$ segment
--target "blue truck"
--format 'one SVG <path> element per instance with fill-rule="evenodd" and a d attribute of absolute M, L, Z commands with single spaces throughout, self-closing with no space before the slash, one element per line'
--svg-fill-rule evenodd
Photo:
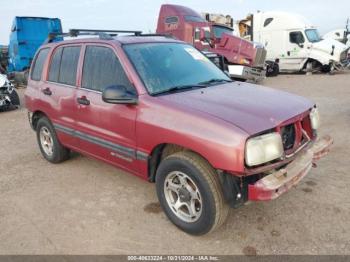
<path fill-rule="evenodd" d="M 62 34 L 62 27 L 60 19 L 56 18 L 34 17 L 20 17 L 18 16 L 14 18 L 11 30 L 8 52 L 8 62 L 7 71 L 9 75 L 19 82 L 26 82 L 27 75 L 33 58 L 38 48 L 43 44 L 50 34 Z M 63 39 L 58 36 L 54 41 L 60 41 Z"/>

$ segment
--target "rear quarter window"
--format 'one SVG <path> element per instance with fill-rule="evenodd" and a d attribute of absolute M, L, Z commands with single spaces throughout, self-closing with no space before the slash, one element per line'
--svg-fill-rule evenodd
<path fill-rule="evenodd" d="M 49 48 L 43 48 L 45 49 L 41 49 L 36 57 L 32 66 L 31 77 L 32 80 L 39 81 L 41 80 L 42 73 L 45 62 L 49 51 Z"/>

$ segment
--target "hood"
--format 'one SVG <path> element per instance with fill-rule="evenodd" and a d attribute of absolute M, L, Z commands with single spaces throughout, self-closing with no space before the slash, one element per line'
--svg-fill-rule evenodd
<path fill-rule="evenodd" d="M 207 114 L 213 117 L 226 121 L 252 135 L 275 127 L 281 123 L 294 117 L 310 109 L 314 104 L 305 98 L 295 95 L 262 86 L 244 83 L 234 82 L 221 85 L 213 86 L 203 89 L 199 89 L 161 96 L 159 98 L 168 102 L 172 102 L 183 108 L 187 107 Z"/>
<path fill-rule="evenodd" d="M 339 61 L 340 59 L 341 53 L 345 51 L 348 47 L 344 44 L 334 39 L 328 38 L 327 38 L 312 44 L 313 49 L 317 50 L 322 51 L 330 55 L 332 51 L 332 47 L 334 46 L 334 60 L 335 60 Z"/>

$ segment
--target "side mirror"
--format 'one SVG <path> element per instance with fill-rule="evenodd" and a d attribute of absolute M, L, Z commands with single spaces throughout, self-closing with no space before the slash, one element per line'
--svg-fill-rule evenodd
<path fill-rule="evenodd" d="M 102 93 L 102 100 L 107 103 L 116 104 L 137 104 L 137 96 L 133 93 L 129 91 L 128 91 L 126 87 L 122 85 L 113 85 L 115 86 L 110 86 L 104 89 Z"/>
<path fill-rule="evenodd" d="M 304 44 L 302 43 L 298 43 L 298 45 L 300 48 L 304 48 Z"/>

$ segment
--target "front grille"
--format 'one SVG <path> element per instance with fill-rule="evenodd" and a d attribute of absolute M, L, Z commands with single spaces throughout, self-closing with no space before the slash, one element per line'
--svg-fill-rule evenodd
<path fill-rule="evenodd" d="M 295 124 L 294 123 L 285 126 L 281 128 L 281 134 L 283 146 L 285 151 L 288 150 L 292 149 L 294 147 L 296 136 Z"/>
<path fill-rule="evenodd" d="M 267 53 L 266 49 L 262 47 L 256 47 L 257 50 L 256 55 L 255 57 L 253 66 L 255 67 L 259 67 L 263 68 L 265 66 L 265 62 Z"/>

